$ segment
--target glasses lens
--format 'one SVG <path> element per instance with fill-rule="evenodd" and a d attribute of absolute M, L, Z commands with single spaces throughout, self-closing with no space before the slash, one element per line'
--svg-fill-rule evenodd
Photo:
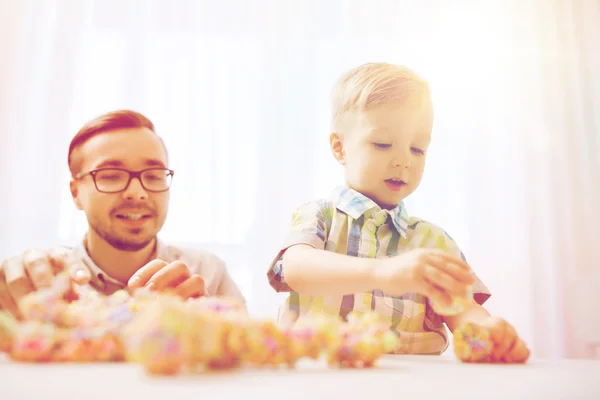
<path fill-rule="evenodd" d="M 169 170 L 165 169 L 151 169 L 143 172 L 141 176 L 143 185 L 147 190 L 154 191 L 162 191 L 167 190 L 170 186 L 172 177 Z"/>
<path fill-rule="evenodd" d="M 95 178 L 96 184 L 99 191 L 106 192 L 118 192 L 123 190 L 127 185 L 129 179 L 129 175 L 126 171 L 118 170 L 106 169 L 97 172 Z"/>

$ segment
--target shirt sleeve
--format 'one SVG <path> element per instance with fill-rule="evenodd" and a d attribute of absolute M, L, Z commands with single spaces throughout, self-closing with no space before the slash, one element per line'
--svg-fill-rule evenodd
<path fill-rule="evenodd" d="M 285 280 L 283 264 L 283 255 L 288 248 L 295 245 L 302 244 L 308 245 L 314 248 L 323 250 L 328 236 L 328 227 L 331 223 L 331 214 L 329 211 L 329 205 L 326 201 L 320 200 L 307 203 L 296 209 L 292 215 L 291 223 L 282 245 L 276 256 L 269 267 L 267 274 L 270 286 L 277 292 L 291 292 L 291 289 Z"/>
<path fill-rule="evenodd" d="M 475 282 L 473 286 L 473 295 L 474 299 L 478 304 L 482 305 L 491 297 L 491 293 L 484 283 L 483 283 L 479 277 L 475 274 Z M 454 239 L 445 231 L 443 231 L 444 237 L 444 242 L 441 249 L 449 252 L 457 257 L 460 257 L 463 261 L 467 262 L 466 258 L 464 254 Z"/>
<path fill-rule="evenodd" d="M 241 291 L 238 286 L 233 280 L 224 265 L 223 267 L 223 273 L 222 278 L 217 290 L 216 295 L 221 296 L 225 296 L 232 297 L 236 298 L 245 302 L 245 299 Z"/>

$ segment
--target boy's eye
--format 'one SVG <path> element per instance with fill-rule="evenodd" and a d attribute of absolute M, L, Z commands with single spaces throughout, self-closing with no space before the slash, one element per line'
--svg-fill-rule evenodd
<path fill-rule="evenodd" d="M 415 153 L 420 154 L 424 154 L 424 151 L 420 149 L 415 147 L 411 147 L 411 151 L 413 151 Z"/>
<path fill-rule="evenodd" d="M 390 145 L 392 144 L 380 143 L 374 143 L 375 147 L 382 149 L 386 149 L 392 146 Z"/>

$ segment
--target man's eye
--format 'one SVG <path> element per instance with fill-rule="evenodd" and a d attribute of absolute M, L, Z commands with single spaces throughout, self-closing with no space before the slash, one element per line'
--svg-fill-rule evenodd
<path fill-rule="evenodd" d="M 391 147 L 391 144 L 381 143 L 374 143 L 375 147 L 382 149 L 386 149 Z"/>
<path fill-rule="evenodd" d="M 411 151 L 418 154 L 424 154 L 424 151 L 420 149 L 415 147 L 411 147 Z"/>
<path fill-rule="evenodd" d="M 104 180 L 119 180 L 123 178 L 123 175 L 117 174 L 99 174 L 97 177 L 97 179 Z"/>

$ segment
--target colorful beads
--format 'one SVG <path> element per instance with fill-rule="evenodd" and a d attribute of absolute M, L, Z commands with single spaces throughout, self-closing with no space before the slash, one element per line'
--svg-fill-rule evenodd
<path fill-rule="evenodd" d="M 384 324 L 380 323 L 374 313 L 350 314 L 347 323 L 336 317 L 319 314 L 305 316 L 293 322 L 277 323 L 271 320 L 250 318 L 243 302 L 237 299 L 220 297 L 206 297 L 184 300 L 172 294 L 163 294 L 140 289 L 130 295 L 125 291 L 118 291 L 109 296 L 103 296 L 87 287 L 72 288 L 61 280 L 59 286 L 27 295 L 19 304 L 26 318 L 21 324 L 5 313 L 0 315 L 0 350 L 7 352 L 15 360 L 34 362 L 104 362 L 125 361 L 141 364 L 150 374 L 175 374 L 187 370 L 228 369 L 239 367 L 293 367 L 302 357 L 317 359 L 325 354 L 330 365 L 346 367 L 371 367 L 382 354 L 395 351 L 397 344 L 396 335 Z"/>
<path fill-rule="evenodd" d="M 470 322 L 455 330 L 454 335 L 454 350 L 458 359 L 467 362 L 485 362 L 489 361 L 493 348 L 493 343 L 490 339 L 489 331 L 486 328 Z"/>

